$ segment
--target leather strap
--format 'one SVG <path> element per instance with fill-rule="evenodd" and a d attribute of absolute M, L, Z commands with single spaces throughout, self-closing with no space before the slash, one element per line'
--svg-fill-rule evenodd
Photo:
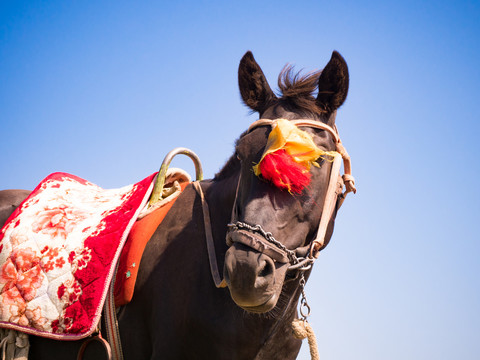
<path fill-rule="evenodd" d="M 302 126 L 306 126 L 323 130 L 327 131 L 333 136 L 336 143 L 340 142 L 338 131 L 334 128 L 330 127 L 330 126 L 319 121 L 308 119 L 299 119 L 297 120 L 288 120 L 293 124 L 299 127 Z M 272 126 L 281 118 L 273 120 L 269 119 L 260 119 L 251 124 L 248 130 L 249 132 L 257 127 L 262 126 Z"/>
<path fill-rule="evenodd" d="M 114 286 L 117 270 L 118 270 L 119 262 L 117 262 L 114 275 L 110 284 L 106 300 L 104 306 L 105 319 L 106 327 L 107 338 L 112 350 L 109 359 L 118 360 L 123 360 L 123 354 L 119 332 L 116 311 L 114 293 Z"/>
<path fill-rule="evenodd" d="M 217 288 L 223 288 L 227 286 L 225 280 L 221 277 L 219 272 L 214 243 L 211 226 L 210 214 L 208 204 L 205 198 L 203 191 L 199 182 L 197 181 L 192 183 L 194 188 L 199 195 L 201 200 L 204 222 L 206 243 L 212 277 Z"/>
<path fill-rule="evenodd" d="M 262 236 L 259 236 L 254 233 L 250 231 L 240 229 L 236 229 L 227 239 L 227 245 L 231 246 L 235 242 L 241 243 L 247 246 L 267 255 L 271 258 L 280 263 L 289 263 L 290 260 L 286 252 L 277 247 L 267 240 Z M 237 227 L 238 222 L 235 224 L 228 225 Z"/>
<path fill-rule="evenodd" d="M 315 240 L 313 240 L 312 245 L 310 252 L 310 256 L 315 256 L 316 259 L 319 255 L 319 251 L 324 245 L 325 237 L 327 229 L 329 223 L 338 198 L 338 180 L 341 163 L 341 155 L 336 153 L 331 169 L 330 176 L 327 190 L 326 194 L 319 226 Z"/>

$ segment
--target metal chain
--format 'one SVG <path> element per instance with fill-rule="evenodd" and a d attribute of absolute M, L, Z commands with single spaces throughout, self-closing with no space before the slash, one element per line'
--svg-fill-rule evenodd
<path fill-rule="evenodd" d="M 301 289 L 301 299 L 299 308 L 300 314 L 302 318 L 303 321 L 306 322 L 308 317 L 310 316 L 311 310 L 306 297 L 305 289 L 306 281 L 304 275 L 303 271 L 299 282 L 299 285 Z"/>
<path fill-rule="evenodd" d="M 228 224 L 228 227 L 234 231 L 244 229 L 248 230 L 252 232 L 257 232 L 261 234 L 266 240 L 273 244 L 278 248 L 286 253 L 288 258 L 293 265 L 300 263 L 294 251 L 290 250 L 277 240 L 274 237 L 271 232 L 267 232 L 259 225 L 252 226 L 243 222 L 238 221 L 234 224 Z"/>
<path fill-rule="evenodd" d="M 290 250 L 283 245 L 282 243 L 275 239 L 272 233 L 266 231 L 258 224 L 254 226 L 248 224 L 240 221 L 238 221 L 233 224 L 228 224 L 228 226 L 232 231 L 241 230 L 247 230 L 252 232 L 256 232 L 263 236 L 266 240 L 274 245 L 281 250 L 285 252 L 290 261 L 291 265 L 288 270 L 295 270 L 304 271 L 309 270 L 312 266 L 315 260 L 314 258 L 308 257 L 305 258 L 296 256 L 295 251 Z"/>

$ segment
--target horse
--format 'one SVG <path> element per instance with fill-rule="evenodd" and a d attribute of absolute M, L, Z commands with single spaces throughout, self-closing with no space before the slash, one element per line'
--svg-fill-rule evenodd
<path fill-rule="evenodd" d="M 149 241 L 142 258 L 132 301 L 118 311 L 118 324 L 124 359 L 286 359 L 296 359 L 302 342 L 292 335 L 291 323 L 296 318 L 299 299 L 312 268 L 297 269 L 281 259 L 278 249 L 283 248 L 283 254 L 299 254 L 312 244 L 322 215 L 332 163 L 319 158 L 310 169 L 311 183 L 300 192 L 296 193 L 279 188 L 252 170 L 254 163 L 258 165 L 273 127 L 261 123 L 241 134 L 235 145 L 235 152 L 213 179 L 200 181 L 197 186 L 188 185 Z M 348 93 L 349 77 L 347 63 L 336 50 L 323 70 L 306 74 L 297 73 L 287 65 L 278 76 L 279 94 L 274 93 L 252 53 L 248 51 L 240 61 L 238 75 L 241 98 L 246 106 L 259 114 L 260 119 L 285 119 L 289 121 L 305 119 L 334 128 L 337 110 L 344 102 Z M 30 359 L 56 358 L 75 359 L 83 341 L 62 341 L 30 336 Z M 29 192 L 24 190 L 5 190 L 0 192 L 0 227 Z M 330 132 L 316 126 L 306 126 L 301 129 L 310 135 L 317 147 L 326 151 L 336 150 L 334 137 Z M 213 282 L 205 237 L 210 230 L 214 249 L 213 260 L 222 271 L 226 287 L 218 287 Z M 333 231 L 335 218 L 342 199 L 338 195 L 331 215 L 327 220 L 325 239 L 316 250 L 320 251 L 329 244 Z M 84 359 L 105 359 L 104 348 L 94 344 L 86 348 Z M 265 236 L 273 238 L 277 243 L 270 252 L 264 250 L 270 246 L 254 246 L 254 242 L 265 242 Z M 205 202 L 208 206 L 210 225 L 204 222 Z"/>

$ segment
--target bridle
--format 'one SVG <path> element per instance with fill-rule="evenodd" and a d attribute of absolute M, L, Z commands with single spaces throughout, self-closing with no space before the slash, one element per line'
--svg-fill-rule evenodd
<path fill-rule="evenodd" d="M 319 121 L 308 119 L 289 120 L 298 127 L 309 127 L 326 131 L 331 134 L 335 142 L 336 152 L 333 160 L 324 204 L 320 221 L 315 239 L 309 245 L 293 250 L 287 249 L 282 243 L 275 239 L 271 233 L 266 231 L 259 225 L 252 225 L 236 220 L 235 208 L 241 176 L 238 181 L 234 204 L 232 211 L 232 222 L 228 224 L 229 234 L 233 232 L 241 232 L 244 236 L 233 239 L 227 235 L 227 245 L 231 246 L 235 242 L 240 242 L 260 252 L 268 255 L 278 262 L 289 263 L 289 270 L 298 270 L 303 272 L 309 269 L 317 258 L 320 251 L 324 246 L 326 231 L 335 207 L 339 208 L 349 192 L 356 192 L 353 176 L 351 174 L 351 162 L 350 157 L 341 142 L 336 126 L 332 127 Z M 209 209 L 200 183 L 197 181 L 193 183 L 194 188 L 200 196 L 203 212 L 207 249 L 212 277 L 217 288 L 226 287 L 226 283 L 220 274 L 218 267 L 213 239 Z M 247 132 L 248 133 L 261 126 L 268 126 L 273 127 L 279 119 L 260 119 L 251 124 Z M 340 168 L 343 159 L 344 175 L 340 176 Z M 342 190 L 345 185 L 345 191 Z"/>
<path fill-rule="evenodd" d="M 232 245 L 234 241 L 242 243 L 260 252 L 267 254 L 275 260 L 284 263 L 289 263 L 289 270 L 308 270 L 318 256 L 319 252 L 324 246 L 327 228 L 337 202 L 341 205 L 346 196 L 350 192 L 356 192 L 353 176 L 351 174 L 351 164 L 349 155 L 342 144 L 336 127 L 331 127 L 321 122 L 308 119 L 290 120 L 290 122 L 299 127 L 309 127 L 324 130 L 331 134 L 334 140 L 336 148 L 330 174 L 328 186 L 322 213 L 315 239 L 308 245 L 295 251 L 287 249 L 282 243 L 275 239 L 271 233 L 266 231 L 259 225 L 252 225 L 237 221 L 235 212 L 236 206 L 233 207 L 232 218 L 231 224 L 228 225 L 230 232 L 241 232 L 245 236 L 233 238 L 227 236 L 227 244 Z M 247 132 L 248 133 L 259 127 L 264 126 L 274 127 L 279 119 L 272 120 L 268 119 L 260 119 L 251 124 Z M 345 174 L 341 177 L 339 173 L 342 160 L 343 159 Z M 250 236 L 250 234 L 255 234 L 258 236 Z M 345 192 L 342 191 L 345 184 Z M 238 193 L 235 199 L 236 204 Z M 239 184 L 241 180 L 239 177 Z"/>

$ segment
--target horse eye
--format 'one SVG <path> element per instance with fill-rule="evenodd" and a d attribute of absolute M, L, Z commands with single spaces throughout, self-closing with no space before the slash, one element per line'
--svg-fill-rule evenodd
<path fill-rule="evenodd" d="M 324 158 L 318 158 L 316 161 L 319 166 L 324 165 L 322 164 L 326 161 L 325 160 Z"/>

